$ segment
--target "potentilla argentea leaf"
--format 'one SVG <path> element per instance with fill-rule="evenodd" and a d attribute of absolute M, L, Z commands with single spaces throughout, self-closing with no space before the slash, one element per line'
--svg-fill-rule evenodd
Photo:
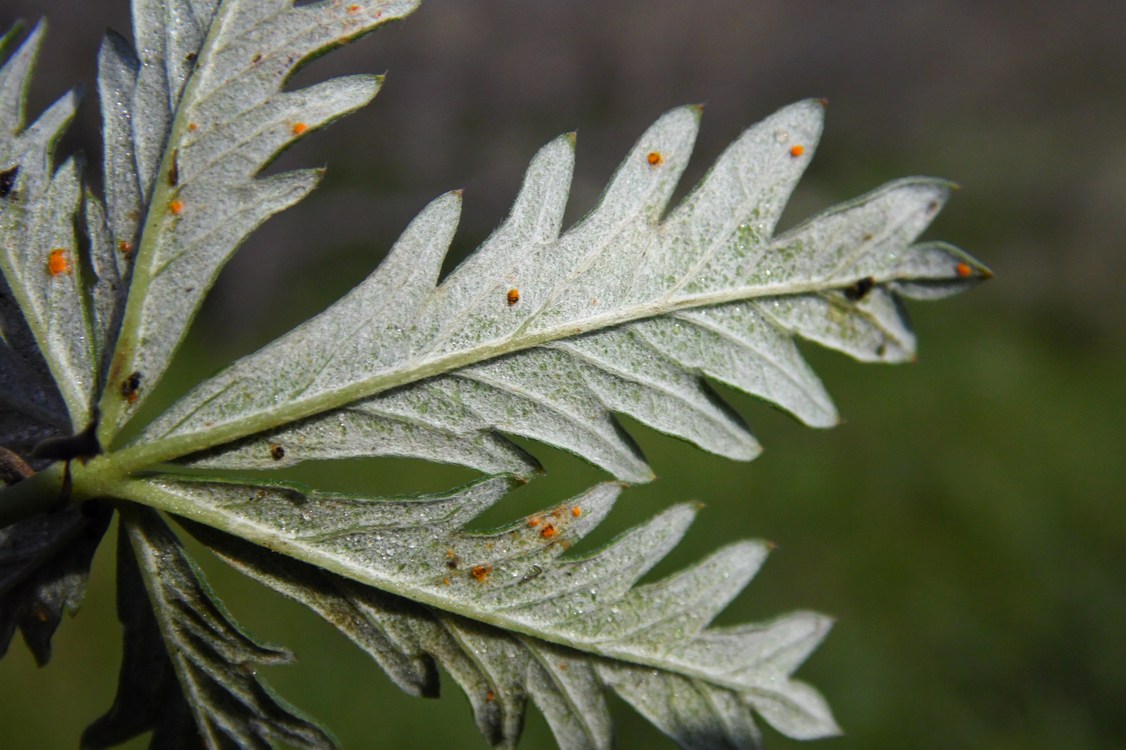
<path fill-rule="evenodd" d="M 65 613 L 74 614 L 83 600 L 92 559 L 109 521 L 111 510 L 105 504 L 97 503 L 81 510 L 73 506 L 52 515 L 40 515 L 0 529 L 0 659 L 7 652 L 11 639 L 18 628 L 38 664 L 44 666 L 51 657 L 51 639 Z"/>
<path fill-rule="evenodd" d="M 277 698 L 256 672 L 261 666 L 291 662 L 293 657 L 286 651 L 261 645 L 243 632 L 212 594 L 201 573 L 162 518 L 149 508 L 133 508 L 123 514 L 118 547 L 119 616 L 125 629 L 124 659 L 117 696 L 111 710 L 88 728 L 83 738 L 84 748 L 105 748 L 151 729 L 155 747 L 256 748 L 267 750 L 279 741 L 296 748 L 319 750 L 335 747 L 328 735 Z M 195 742 L 185 742 L 184 732 L 199 736 Z"/>
<path fill-rule="evenodd" d="M 282 91 L 286 79 L 306 60 L 412 11 L 418 0 L 369 0 L 352 4 L 323 2 L 294 6 L 292 0 L 235 0 L 199 2 L 138 0 L 133 11 L 136 52 L 119 36 L 108 35 L 101 52 L 103 122 L 107 133 L 106 164 L 108 235 L 130 266 L 128 296 L 101 406 L 103 444 L 135 413 L 162 375 L 208 289 L 237 246 L 260 222 L 304 197 L 315 186 L 320 172 L 306 169 L 262 178 L 257 173 L 293 141 L 370 101 L 381 85 L 378 76 L 342 77 L 295 91 Z M 122 382 L 140 383 L 122 393 Z"/>
<path fill-rule="evenodd" d="M 38 25 L 0 69 L 0 227 L 0 269 L 64 401 L 71 426 L 75 432 L 88 424 L 96 379 L 92 329 L 86 302 L 84 275 L 74 221 L 81 198 L 79 161 L 72 157 L 55 169 L 53 147 L 74 115 L 78 98 L 74 91 L 63 96 L 31 123 L 26 122 L 25 101 L 31 73 L 44 33 L 44 24 Z M 3 48 L 12 41 L 15 33 L 5 36 Z M 7 50 L 0 48 L 0 59 Z"/>
<path fill-rule="evenodd" d="M 488 478 L 447 494 L 405 498 L 367 498 L 312 491 L 286 484 L 257 484 L 157 475 L 120 486 L 120 495 L 193 519 L 187 528 L 243 571 L 313 608 L 365 649 L 407 692 L 427 694 L 437 687 L 430 660 L 446 668 L 467 693 L 482 733 L 497 746 L 510 747 L 517 740 L 525 703 L 529 698 L 542 709 L 562 748 L 608 748 L 612 737 L 603 691 L 611 687 L 649 716 L 654 703 L 676 708 L 653 722 L 673 736 L 734 737 L 731 747 L 756 747 L 752 708 L 782 732 L 796 736 L 824 736 L 838 731 L 821 696 L 789 676 L 829 630 L 829 619 L 812 613 L 795 613 L 766 624 L 709 629 L 710 622 L 754 576 L 769 550 L 763 542 L 741 542 L 723 548 L 686 570 L 653 583 L 636 583 L 680 541 L 696 512 L 691 505 L 674 506 L 595 552 L 574 557 L 565 552 L 607 516 L 621 488 L 603 483 L 562 504 L 493 532 L 468 532 L 464 525 L 507 493 L 513 479 Z M 690 701 L 684 685 L 709 699 Z M 219 522 L 242 540 L 211 529 Z M 294 559 L 278 559 L 267 548 Z"/>
<path fill-rule="evenodd" d="M 712 389 L 713 380 L 766 400 L 816 428 L 838 423 L 836 406 L 798 349 L 802 338 L 871 362 L 907 362 L 917 347 L 903 300 L 945 298 L 990 275 L 988 269 L 949 244 L 916 241 L 949 196 L 950 184 L 929 177 L 898 180 L 778 234 L 777 223 L 821 136 L 824 102 L 811 100 L 786 107 L 740 135 L 680 205 L 669 206 L 696 139 L 701 107 L 680 107 L 659 118 L 633 146 L 590 215 L 566 229 L 562 224 L 574 169 L 575 134 L 561 135 L 534 156 L 507 220 L 445 280 L 440 272 L 460 219 L 461 192 L 443 194 L 418 214 L 370 277 L 328 310 L 199 385 L 125 444 L 118 436 L 160 382 L 205 295 L 236 248 L 257 225 L 308 194 L 320 177 L 317 169 L 260 175 L 294 141 L 368 102 L 382 85 L 379 76 L 346 76 L 292 91 L 286 81 L 308 60 L 413 10 L 419 0 L 133 0 L 133 41 L 110 31 L 98 55 L 98 85 L 104 138 L 102 195 L 83 184 L 81 157 L 54 162 L 54 145 L 75 113 L 76 93 L 64 95 L 29 124 L 24 102 L 43 26 L 17 47 L 18 28 L 0 39 L 0 487 L 0 657 L 19 628 L 38 662 L 47 661 L 55 627 L 81 601 L 92 556 L 113 512 L 118 513 L 118 609 L 125 644 L 114 706 L 83 733 L 82 748 L 107 748 L 149 731 L 153 748 L 331 748 L 331 737 L 272 694 L 257 669 L 292 658 L 244 634 L 214 595 L 160 510 L 236 568 L 313 609 L 359 646 L 408 694 L 436 696 L 441 667 L 466 694 L 480 733 L 496 748 L 517 745 L 529 703 L 539 707 L 562 749 L 604 749 L 613 744 L 607 697 L 613 691 L 685 748 L 759 748 L 757 716 L 792 738 L 816 738 L 839 732 L 824 698 L 792 675 L 830 630 L 830 619 L 808 611 L 734 628 L 711 624 L 763 565 L 770 545 L 752 540 L 731 544 L 660 580 L 643 580 L 683 538 L 699 507 L 674 505 L 592 552 L 571 552 L 610 512 L 624 483 L 607 483 L 495 531 L 470 531 L 468 526 L 539 466 L 511 437 L 520 436 L 569 450 L 627 482 L 648 481 L 653 473 L 617 416 L 624 415 L 722 456 L 748 461 L 761 449 L 741 419 Z M 463 464 L 489 476 L 442 494 L 408 497 L 354 496 L 200 470 L 277 468 L 309 459 L 394 455 Z"/>
<path fill-rule="evenodd" d="M 570 450 L 627 481 L 647 481 L 652 475 L 639 451 L 612 416 L 616 411 L 732 459 L 751 459 L 761 450 L 740 419 L 705 385 L 710 377 L 776 404 L 811 426 L 828 427 L 839 421 L 833 403 L 796 348 L 795 338 L 807 338 L 867 361 L 899 362 L 912 358 L 916 345 L 898 295 L 926 298 L 963 289 L 989 273 L 980 264 L 947 244 L 912 245 L 942 205 L 950 188 L 943 180 L 916 178 L 894 182 L 777 236 L 773 231 L 785 202 L 812 154 L 821 130 L 823 103 L 809 100 L 786 108 L 749 130 L 727 149 L 695 191 L 663 219 L 667 202 L 690 155 L 700 111 L 690 106 L 669 112 L 641 137 L 590 215 L 560 235 L 573 164 L 573 136 L 560 137 L 535 156 L 508 220 L 441 285 L 434 283 L 458 219 L 458 195 L 437 199 L 412 222 L 381 268 L 331 309 L 199 386 L 147 429 L 139 442 L 146 453 L 170 460 L 194 449 L 188 462 L 215 468 L 264 468 L 284 457 L 284 462 L 363 455 L 417 456 L 526 475 L 530 466 L 523 453 L 505 449 L 501 433 L 524 436 Z"/>

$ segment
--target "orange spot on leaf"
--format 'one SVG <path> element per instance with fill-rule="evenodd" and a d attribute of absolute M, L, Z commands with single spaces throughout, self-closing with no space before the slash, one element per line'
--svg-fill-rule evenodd
<path fill-rule="evenodd" d="M 190 132 L 195 132 L 199 130 L 199 125 L 194 122 L 190 122 L 187 127 Z"/>
<path fill-rule="evenodd" d="M 579 506 L 575 506 L 571 508 L 571 515 L 575 518 L 579 518 L 582 514 L 582 510 Z"/>
<path fill-rule="evenodd" d="M 477 582 L 482 583 L 487 579 L 492 570 L 492 567 L 487 565 L 477 565 L 472 568 L 470 572 L 473 577 Z"/>
<path fill-rule="evenodd" d="M 662 165 L 664 162 L 664 156 L 658 151 L 653 151 L 647 154 L 646 160 L 649 165 L 655 167 Z"/>
<path fill-rule="evenodd" d="M 545 539 L 551 539 L 557 536 L 558 532 L 556 528 L 553 524 L 547 524 L 541 529 L 540 533 L 541 537 Z"/>
<path fill-rule="evenodd" d="M 351 14 L 355 14 L 361 11 L 361 6 L 356 4 L 348 5 L 347 11 Z"/>
<path fill-rule="evenodd" d="M 507 291 L 506 296 L 507 305 L 511 306 L 515 305 L 520 299 L 520 293 L 518 289 L 512 288 Z"/>
<path fill-rule="evenodd" d="M 291 130 L 294 136 L 299 136 L 305 133 L 308 129 L 308 125 L 302 122 L 298 122 L 292 125 Z"/>
<path fill-rule="evenodd" d="M 129 242 L 124 240 L 118 241 L 118 250 L 126 259 L 130 258 L 133 252 L 133 245 Z"/>
<path fill-rule="evenodd" d="M 494 702 L 496 699 L 496 694 L 491 690 L 486 693 L 485 698 L 487 702 Z"/>
<path fill-rule="evenodd" d="M 973 270 L 967 263 L 960 263 L 955 267 L 955 271 L 958 276 L 962 278 L 968 278 L 973 274 Z"/>
<path fill-rule="evenodd" d="M 542 520 L 539 516 L 528 519 L 527 524 L 528 526 L 534 528 L 539 526 Z"/>
<path fill-rule="evenodd" d="M 47 263 L 47 271 L 50 276 L 54 277 L 72 272 L 72 267 L 69 250 L 62 248 L 57 248 L 50 251 Z"/>
<path fill-rule="evenodd" d="M 169 202 L 168 207 L 170 212 L 175 215 L 179 215 L 183 212 L 184 208 L 184 204 L 180 199 L 175 199 Z"/>
<path fill-rule="evenodd" d="M 796 158 L 801 156 L 804 152 L 804 146 L 800 145 L 794 145 L 789 149 L 789 153 L 791 157 Z"/>

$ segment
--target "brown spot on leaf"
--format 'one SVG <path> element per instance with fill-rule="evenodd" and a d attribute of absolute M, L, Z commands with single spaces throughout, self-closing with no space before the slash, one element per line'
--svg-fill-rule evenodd
<path fill-rule="evenodd" d="M 142 376 L 139 371 L 135 371 L 125 378 L 120 385 L 120 392 L 122 396 L 127 402 L 132 403 L 136 402 L 141 384 Z"/>
<path fill-rule="evenodd" d="M 875 287 L 876 283 L 874 279 L 869 276 L 859 280 L 850 286 L 844 289 L 844 294 L 846 298 L 852 301 L 857 301 L 861 300 Z"/>
<path fill-rule="evenodd" d="M 11 194 L 17 180 L 20 168 L 18 164 L 0 172 L 0 198 L 6 198 Z"/>

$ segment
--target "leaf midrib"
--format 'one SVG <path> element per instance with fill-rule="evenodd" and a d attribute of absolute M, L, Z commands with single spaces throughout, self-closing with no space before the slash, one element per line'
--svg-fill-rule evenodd
<path fill-rule="evenodd" d="M 298 540 L 281 537 L 276 530 L 245 518 L 234 518 L 222 511 L 191 504 L 146 481 L 126 479 L 115 484 L 114 495 L 203 523 L 264 547 L 385 592 L 434 609 L 437 614 L 453 614 L 511 633 L 519 634 L 565 647 L 591 656 L 648 667 L 703 681 L 714 686 L 739 692 L 745 691 L 748 687 L 725 674 L 716 674 L 655 654 L 640 654 L 625 648 L 613 648 L 613 642 L 569 639 L 565 634 L 539 629 L 523 620 L 507 616 L 502 612 L 474 608 L 471 603 L 444 597 L 424 589 L 418 584 L 378 574 L 345 558 L 310 547 Z"/>
<path fill-rule="evenodd" d="M 279 406 L 205 430 L 135 443 L 108 456 L 122 473 L 128 473 L 270 430 L 308 417 L 342 408 L 357 401 L 429 378 L 446 374 L 465 367 L 584 334 L 617 327 L 635 321 L 667 315 L 680 311 L 773 297 L 783 297 L 822 292 L 848 282 L 823 280 L 781 283 L 770 286 L 759 285 L 690 295 L 671 300 L 667 297 L 566 323 L 544 330 L 510 337 L 428 359 L 422 359 L 411 366 L 389 370 L 307 398 L 290 400 Z M 168 429 L 174 430 L 193 416 L 193 411 Z M 878 279 L 876 283 L 884 283 L 888 279 Z"/>
<path fill-rule="evenodd" d="M 118 383 L 125 373 L 130 372 L 138 352 L 138 336 L 142 323 L 142 308 L 151 282 L 158 273 L 156 252 L 167 227 L 165 208 L 169 197 L 180 190 L 180 186 L 171 186 L 161 176 L 167 174 L 176 156 L 176 149 L 169 146 L 181 143 L 187 130 L 187 102 L 191 102 L 203 76 L 203 65 L 197 64 L 190 73 L 175 107 L 159 165 L 154 175 L 150 194 L 145 198 L 145 186 L 141 186 L 142 205 L 145 215 L 138 241 L 125 307 L 109 370 L 108 383 Z M 108 444 L 123 425 L 118 422 L 127 402 L 114 396 L 115 388 L 106 388 L 100 401 L 102 419 L 98 437 L 103 444 Z M 197 61 L 209 60 L 230 11 L 231 2 L 220 2 L 197 54 Z M 137 81 L 142 73 L 138 68 Z"/>

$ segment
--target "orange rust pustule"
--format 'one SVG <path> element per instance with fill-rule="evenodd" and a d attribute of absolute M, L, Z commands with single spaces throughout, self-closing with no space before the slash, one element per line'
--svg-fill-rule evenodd
<path fill-rule="evenodd" d="M 69 250 L 62 248 L 57 248 L 50 251 L 47 262 L 47 272 L 51 277 L 55 277 L 66 274 L 70 274 L 73 270 Z"/>
<path fill-rule="evenodd" d="M 960 278 L 967 278 L 973 275 L 973 270 L 970 265 L 963 263 L 956 264 L 955 271 Z"/>
<path fill-rule="evenodd" d="M 470 571 L 470 573 L 477 582 L 482 583 L 487 579 L 492 570 L 492 567 L 488 565 L 476 565 Z"/>
<path fill-rule="evenodd" d="M 520 294 L 519 290 L 515 288 L 512 288 L 507 291 L 506 296 L 506 301 L 509 306 L 512 306 L 516 304 L 520 301 Z"/>
<path fill-rule="evenodd" d="M 799 157 L 803 155 L 805 150 L 804 146 L 800 145 L 793 145 L 789 150 L 789 155 L 794 158 Z"/>
<path fill-rule="evenodd" d="M 547 524 L 540 530 L 540 536 L 545 539 L 551 539 L 557 536 L 559 532 L 553 524 Z"/>
<path fill-rule="evenodd" d="M 174 215 L 179 215 L 183 212 L 184 208 L 184 204 L 180 199 L 175 199 L 169 202 L 168 207 L 169 211 Z"/>
<path fill-rule="evenodd" d="M 308 125 L 303 122 L 297 122 L 292 125 L 291 130 L 294 136 L 299 136 L 305 133 L 308 129 Z"/>
<path fill-rule="evenodd" d="M 653 167 L 661 166 L 665 160 L 660 151 L 652 151 L 647 154 L 646 160 L 649 165 Z"/>

